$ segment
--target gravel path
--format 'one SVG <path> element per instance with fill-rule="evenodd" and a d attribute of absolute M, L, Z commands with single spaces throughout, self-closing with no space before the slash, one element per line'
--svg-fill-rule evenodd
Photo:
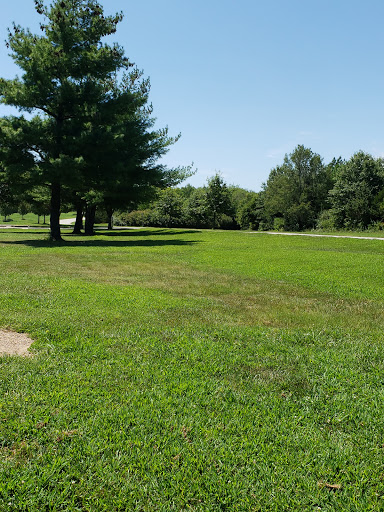
<path fill-rule="evenodd" d="M 76 220 L 76 218 L 68 218 L 66 219 L 60 219 L 59 223 L 61 224 L 59 225 L 63 225 L 74 224 Z"/>
<path fill-rule="evenodd" d="M 384 237 L 378 237 L 360 236 L 338 235 L 315 234 L 309 233 L 304 233 L 282 232 L 276 232 L 266 231 L 268 232 L 260 231 L 251 231 L 250 234 L 264 234 L 275 235 L 298 236 L 320 237 L 337 238 L 357 239 L 374 240 L 384 240 Z"/>

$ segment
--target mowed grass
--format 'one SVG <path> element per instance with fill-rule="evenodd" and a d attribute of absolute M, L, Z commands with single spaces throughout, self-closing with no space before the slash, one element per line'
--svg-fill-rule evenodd
<path fill-rule="evenodd" d="M 383 345 L 384 307 L 383 241 L 262 235 L 240 232 L 144 229 L 106 232 L 91 238 L 66 235 L 66 244 L 52 246 L 39 231 L 0 232 L 0 327 L 28 332 L 34 339 L 32 358 L 0 357 L 0 511 L 187 511 L 384 510 L 384 349 Z"/>
<path fill-rule="evenodd" d="M 2 215 L 0 218 L 0 225 L 25 226 L 44 227 L 49 225 L 50 219 L 49 215 L 45 216 L 45 225 L 44 222 L 44 216 L 39 217 L 35 214 L 31 213 L 28 213 L 23 216 L 18 213 L 13 213 L 7 217 L 6 221 Z M 61 213 L 61 219 L 68 219 L 76 217 L 76 212 Z"/>

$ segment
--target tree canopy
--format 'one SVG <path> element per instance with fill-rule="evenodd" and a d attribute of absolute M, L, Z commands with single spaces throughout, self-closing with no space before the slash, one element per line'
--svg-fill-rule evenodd
<path fill-rule="evenodd" d="M 314 227 L 318 215 L 322 208 L 326 207 L 329 184 L 328 175 L 321 157 L 310 149 L 299 144 L 291 154 L 285 156 L 283 164 L 272 170 L 265 186 L 264 205 L 266 213 L 270 218 L 279 217 L 283 218 L 285 229 L 301 229 Z"/>
<path fill-rule="evenodd" d="M 339 166 L 335 176 L 335 183 L 333 188 L 330 192 L 330 199 L 337 226 L 341 227 L 354 228 L 365 228 L 371 223 L 379 219 L 384 213 L 382 207 L 384 191 L 384 161 L 381 159 L 376 159 L 364 152 L 360 151 L 351 157 L 351 159 Z"/>

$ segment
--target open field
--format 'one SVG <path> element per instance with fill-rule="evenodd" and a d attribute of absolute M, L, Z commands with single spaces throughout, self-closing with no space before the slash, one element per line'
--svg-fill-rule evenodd
<path fill-rule="evenodd" d="M 144 229 L 106 232 L 90 239 L 65 234 L 66 244 L 52 246 L 40 231 L 0 231 L 0 328 L 28 332 L 34 340 L 32 358 L 0 357 L 0 511 L 292 511 L 363 511 L 384 510 L 384 341 L 384 241 L 319 238 L 189 230 Z"/>

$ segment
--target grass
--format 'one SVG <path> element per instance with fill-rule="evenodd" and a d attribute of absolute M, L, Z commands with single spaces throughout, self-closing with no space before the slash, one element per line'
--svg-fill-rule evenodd
<path fill-rule="evenodd" d="M 8 216 L 5 221 L 4 216 L 1 216 L 0 221 L 0 225 L 30 226 L 42 227 L 46 226 L 47 228 L 49 225 L 49 214 L 45 218 L 46 222 L 44 225 L 44 217 L 40 215 L 40 221 L 38 224 L 38 216 L 32 213 L 28 213 L 23 216 L 18 213 L 14 213 Z"/>
<path fill-rule="evenodd" d="M 321 230 L 319 229 L 306 231 L 306 233 L 321 234 L 326 234 L 336 236 L 340 236 L 363 237 L 367 237 L 384 238 L 384 229 L 375 229 L 370 229 L 360 230 L 346 230 L 348 229 L 339 230 L 337 229 L 329 231 L 325 230 Z"/>
<path fill-rule="evenodd" d="M 24 226 L 41 227 L 49 227 L 49 215 L 45 216 L 45 225 L 44 222 L 44 217 L 41 215 L 39 220 L 38 216 L 32 213 L 28 213 L 23 216 L 17 212 L 7 216 L 6 222 L 3 215 L 0 219 L 0 225 Z M 61 214 L 61 219 L 67 219 L 76 217 L 76 212 L 70 212 Z"/>
<path fill-rule="evenodd" d="M 27 332 L 34 338 L 34 358 L 0 357 L 0 511 L 243 511 L 328 510 L 364 511 L 384 509 L 383 344 L 384 306 L 383 242 L 379 240 L 285 237 L 237 232 L 147 229 L 106 232 L 90 239 L 66 234 L 66 244 L 52 246 L 39 231 L 0 232 L 0 326 Z"/>

